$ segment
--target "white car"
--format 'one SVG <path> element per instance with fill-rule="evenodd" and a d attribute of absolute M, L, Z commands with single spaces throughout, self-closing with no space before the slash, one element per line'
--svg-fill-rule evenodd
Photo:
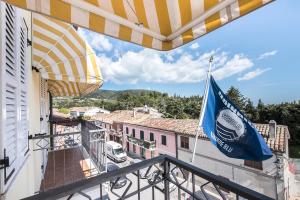
<path fill-rule="evenodd" d="M 108 157 L 114 161 L 118 162 L 122 162 L 127 160 L 127 155 L 125 151 L 123 150 L 122 145 L 116 142 L 112 141 L 108 141 L 106 144 L 107 154 Z"/>

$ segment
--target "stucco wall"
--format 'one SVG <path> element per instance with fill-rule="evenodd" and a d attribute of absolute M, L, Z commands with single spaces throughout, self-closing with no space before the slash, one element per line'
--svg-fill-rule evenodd
<path fill-rule="evenodd" d="M 140 139 L 140 130 L 144 131 L 144 139 L 150 141 L 150 132 L 154 134 L 154 140 L 156 140 L 156 146 L 154 156 L 157 156 L 161 154 L 166 154 L 171 156 L 176 157 L 176 140 L 175 133 L 173 132 L 165 131 L 142 126 L 140 126 L 129 124 L 124 124 L 123 127 L 123 134 L 125 138 L 123 144 L 125 148 L 127 146 L 126 141 L 127 143 L 126 134 L 126 127 L 128 127 L 129 133 L 129 135 L 132 135 L 132 130 L 135 129 L 135 137 L 139 139 Z M 165 135 L 166 137 L 167 145 L 163 145 L 161 139 L 161 135 Z M 146 158 L 151 158 L 151 154 L 149 150 L 146 150 Z M 136 154 L 140 156 L 140 149 L 137 145 L 136 148 Z M 129 143 L 129 151 L 133 153 L 133 145 Z"/>
<path fill-rule="evenodd" d="M 211 142 L 207 140 L 199 139 L 197 145 L 195 159 L 193 164 L 198 167 L 214 174 L 223 176 L 237 183 L 262 193 L 274 198 L 276 197 L 276 190 L 280 190 L 280 188 L 275 188 L 276 186 L 275 175 L 276 173 L 274 161 L 277 160 L 275 156 L 263 162 L 263 170 L 254 169 L 244 166 L 244 160 L 230 158 L 221 153 Z M 184 149 L 180 147 L 180 136 L 178 136 L 178 158 L 183 161 L 190 162 L 191 161 L 195 138 L 189 137 L 189 149 Z M 281 182 L 278 179 L 277 182 Z"/>

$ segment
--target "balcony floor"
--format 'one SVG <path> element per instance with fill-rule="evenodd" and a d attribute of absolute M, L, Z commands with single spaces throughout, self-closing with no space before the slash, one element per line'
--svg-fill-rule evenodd
<path fill-rule="evenodd" d="M 87 178 L 94 174 L 93 171 L 97 170 L 93 166 L 89 160 L 85 158 L 81 147 L 74 148 L 55 151 L 48 152 L 48 159 L 46 168 L 43 181 L 42 179 L 40 190 L 43 191 L 58 187 Z"/>

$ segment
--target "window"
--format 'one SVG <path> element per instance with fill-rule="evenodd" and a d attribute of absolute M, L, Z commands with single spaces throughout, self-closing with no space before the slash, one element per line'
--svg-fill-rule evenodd
<path fill-rule="evenodd" d="M 130 133 L 129 132 L 129 130 L 127 126 L 126 128 L 126 134 Z"/>
<path fill-rule="evenodd" d="M 151 157 L 152 159 L 155 155 L 155 151 L 151 151 Z"/>
<path fill-rule="evenodd" d="M 189 149 L 189 138 L 188 137 L 180 136 L 180 147 L 182 148 Z"/>
<path fill-rule="evenodd" d="M 133 143 L 133 152 L 136 153 L 136 147 Z"/>
<path fill-rule="evenodd" d="M 145 158 L 145 149 L 142 147 L 140 147 L 140 156 L 143 158 Z"/>
<path fill-rule="evenodd" d="M 140 131 L 140 139 L 143 140 L 144 140 L 144 131 Z"/>
<path fill-rule="evenodd" d="M 244 165 L 252 168 L 261 170 L 264 168 L 262 167 L 262 163 L 263 162 L 259 161 L 245 160 L 244 163 Z"/>
<path fill-rule="evenodd" d="M 28 103 L 28 95 L 29 87 L 28 72 L 31 67 L 27 59 L 27 47 L 28 29 L 25 21 L 14 7 L 8 4 L 1 3 L 1 10 L 0 23 L 2 24 L 2 28 L 0 31 L 0 41 L 1 55 L 0 53 L 1 67 L 0 73 L 1 99 L 0 106 L 2 111 L 0 114 L 1 121 L 0 138 L 1 142 L 0 147 L 0 151 L 8 157 L 9 157 L 9 167 L 5 167 L 5 172 L 1 177 L 3 185 L 0 185 L 1 191 L 5 191 L 13 180 L 23 163 L 29 149 L 28 144 L 29 118 L 28 114 L 29 110 Z"/>
<path fill-rule="evenodd" d="M 154 141 L 154 133 L 150 132 L 150 141 Z"/>
<path fill-rule="evenodd" d="M 167 144 L 167 139 L 165 135 L 161 135 L 161 144 L 166 146 Z"/>
<path fill-rule="evenodd" d="M 135 129 L 132 129 L 132 136 L 135 137 Z"/>

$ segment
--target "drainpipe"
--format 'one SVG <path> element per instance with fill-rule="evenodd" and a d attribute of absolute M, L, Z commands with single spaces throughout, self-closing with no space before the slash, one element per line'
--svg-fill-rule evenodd
<path fill-rule="evenodd" d="M 175 137 L 176 151 L 176 159 L 178 159 L 178 134 L 179 133 L 175 132 Z"/>
<path fill-rule="evenodd" d="M 50 92 L 49 93 L 49 105 L 50 113 L 49 117 L 50 125 L 50 135 L 53 135 L 53 98 Z M 50 148 L 53 149 L 54 145 L 53 137 L 51 137 L 50 140 Z"/>

